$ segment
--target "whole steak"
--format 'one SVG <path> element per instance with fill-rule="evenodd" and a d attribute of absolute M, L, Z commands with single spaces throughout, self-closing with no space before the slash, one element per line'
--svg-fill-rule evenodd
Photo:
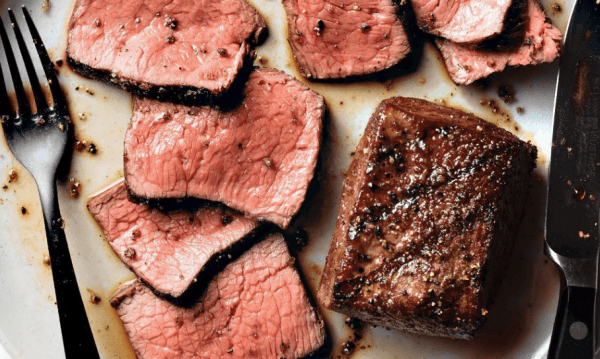
<path fill-rule="evenodd" d="M 536 148 L 508 132 L 469 114 L 421 100 L 397 97 L 383 101 L 369 121 L 345 180 L 334 236 L 318 292 L 318 300 L 326 307 L 382 326 L 415 333 L 471 339 L 483 322 L 508 264 L 528 193 L 530 175 L 535 166 Z"/>

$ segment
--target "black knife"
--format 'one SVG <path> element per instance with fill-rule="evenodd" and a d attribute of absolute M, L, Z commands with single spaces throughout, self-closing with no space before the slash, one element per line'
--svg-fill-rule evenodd
<path fill-rule="evenodd" d="M 592 359 L 594 355 L 594 312 L 597 281 L 600 202 L 600 108 L 600 9 L 595 0 L 576 0 L 565 38 L 565 44 L 561 57 L 556 94 L 546 216 L 545 237 L 546 241 L 545 252 L 557 265 L 561 274 L 561 289 L 557 313 L 550 344 L 548 359 L 563 358 Z"/>

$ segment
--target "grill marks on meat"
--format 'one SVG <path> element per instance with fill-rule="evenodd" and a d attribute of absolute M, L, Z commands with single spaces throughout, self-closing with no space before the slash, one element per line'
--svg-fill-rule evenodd
<path fill-rule="evenodd" d="M 403 21 L 404 5 L 398 5 L 394 0 L 365 0 L 350 2 L 339 0 L 316 1 L 312 0 L 284 0 L 283 4 L 286 11 L 288 24 L 288 38 L 297 64 L 303 76 L 310 79 L 335 79 L 370 74 L 389 68 L 398 63 L 408 55 L 411 49 Z"/>
<path fill-rule="evenodd" d="M 507 37 L 515 36 L 514 32 L 519 32 L 518 25 L 520 21 L 521 14 L 525 11 L 524 6 L 527 0 L 500 0 L 496 1 L 482 0 L 449 0 L 445 1 L 435 0 L 413 0 L 412 3 L 419 27 L 424 31 L 444 38 L 451 42 L 465 46 L 474 46 L 494 39 L 498 37 Z"/>
<path fill-rule="evenodd" d="M 508 132 L 466 113 L 420 100 L 397 97 L 382 102 L 368 124 L 344 183 L 334 237 L 318 291 L 318 300 L 326 307 L 383 326 L 416 333 L 461 338 L 471 338 L 484 319 L 506 269 L 528 192 L 530 174 L 535 166 L 536 149 Z"/>
<path fill-rule="evenodd" d="M 244 0 L 194 1 L 175 0 L 167 2 L 147 0 L 118 1 L 114 0 L 77 0 L 69 26 L 67 60 L 75 70 L 87 76 L 110 82 L 137 93 L 163 97 L 172 92 L 183 99 L 194 99 L 222 93 L 229 88 L 247 60 L 248 52 L 266 32 L 265 22 L 255 9 Z"/>
<path fill-rule="evenodd" d="M 271 221 L 285 229 L 302 204 L 309 184 L 313 177 L 321 141 L 322 119 L 325 109 L 325 103 L 322 97 L 296 80 L 278 70 L 258 69 L 251 74 L 244 91 L 245 98 L 240 106 L 233 110 L 224 112 L 208 107 L 188 107 L 139 98 L 134 101 L 134 115 L 125 137 L 125 177 L 128 188 L 134 196 L 148 199 L 195 197 L 221 202 L 254 218 Z"/>
<path fill-rule="evenodd" d="M 562 38 L 561 32 L 550 21 L 536 0 L 528 0 L 527 20 L 524 41 L 520 47 L 505 51 L 495 51 L 471 49 L 443 39 L 437 39 L 436 43 L 442 55 L 447 69 L 454 82 L 461 85 L 467 85 L 479 79 L 484 78 L 493 73 L 502 71 L 508 66 L 525 66 L 554 61 L 560 55 L 560 42 Z"/>
<path fill-rule="evenodd" d="M 179 297 L 185 292 L 201 273 L 206 271 L 205 266 L 232 247 L 255 229 L 258 223 L 230 210 L 218 207 L 203 207 L 195 211 L 180 210 L 165 212 L 144 204 L 138 204 L 128 201 L 126 188 L 122 180 L 88 200 L 88 208 L 102 228 L 111 247 L 115 253 L 134 273 L 158 292 L 173 297 Z"/>
<path fill-rule="evenodd" d="M 325 342 L 324 324 L 310 303 L 292 260 L 282 236 L 277 233 L 266 238 L 225 268 L 209 285 L 203 299 L 191 308 L 180 308 L 155 296 L 149 289 L 139 282 L 134 281 L 121 287 L 111 302 L 115 307 L 139 359 L 174 357 L 185 359 L 192 358 L 237 358 L 292 359 L 305 357 L 319 349 Z"/>

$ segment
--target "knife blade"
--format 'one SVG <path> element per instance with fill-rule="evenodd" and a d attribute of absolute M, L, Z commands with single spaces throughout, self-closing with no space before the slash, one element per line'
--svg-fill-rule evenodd
<path fill-rule="evenodd" d="M 549 350 L 547 358 L 593 358 L 594 353 L 595 321 L 594 313 L 597 281 L 600 202 L 600 157 L 597 149 L 600 141 L 600 9 L 594 0 L 577 0 L 574 5 L 565 38 L 565 43 L 560 62 L 555 101 L 554 118 L 545 226 L 545 254 L 556 263 L 561 274 L 561 292 Z"/>

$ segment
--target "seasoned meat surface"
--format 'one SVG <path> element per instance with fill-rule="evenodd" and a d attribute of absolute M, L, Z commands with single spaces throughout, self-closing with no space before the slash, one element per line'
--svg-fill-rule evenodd
<path fill-rule="evenodd" d="M 111 303 L 116 309 L 138 359 L 177 358 L 183 359 L 200 358 L 204 359 L 227 358 L 295 359 L 305 357 L 319 349 L 325 342 L 324 323 L 310 303 L 282 236 L 277 233 L 266 238 L 225 268 L 209 285 L 203 298 L 193 308 L 181 308 L 157 297 L 144 285 L 136 281 L 126 284 L 119 289 Z"/>
<path fill-rule="evenodd" d="M 318 300 L 326 307 L 378 325 L 410 332 L 459 338 L 471 338 L 484 320 L 509 260 L 527 196 L 531 171 L 535 168 L 536 149 L 508 132 L 464 112 L 416 99 L 398 97 L 383 101 L 369 121 L 345 180 L 334 236 L 318 292 Z"/>
<path fill-rule="evenodd" d="M 339 0 L 316 1 L 312 0 L 282 0 L 286 11 L 288 24 L 288 39 L 301 74 L 308 79 L 336 79 L 369 74 L 389 68 L 398 63 L 410 53 L 411 47 L 404 23 L 404 9 L 406 2 L 401 5 L 393 0 L 363 0 L 350 2 Z"/>
<path fill-rule="evenodd" d="M 256 228 L 257 223 L 231 210 L 213 206 L 202 206 L 193 210 L 182 208 L 174 210 L 164 210 L 145 204 L 130 202 L 127 197 L 127 190 L 122 180 L 92 197 L 88 202 L 88 209 L 102 228 L 108 242 L 115 253 L 136 275 L 158 292 L 173 297 L 180 297 L 201 274 L 205 272 L 205 266 L 211 261 L 222 255 Z"/>
<path fill-rule="evenodd" d="M 495 1 L 485 0 L 413 0 L 411 3 L 416 16 L 419 27 L 424 31 L 437 36 L 442 37 L 454 43 L 466 46 L 471 46 L 496 40 L 500 37 L 513 37 L 519 35 L 523 12 L 527 0 L 499 0 Z"/>
<path fill-rule="evenodd" d="M 448 72 L 455 83 L 462 85 L 467 85 L 479 79 L 484 78 L 493 73 L 502 71 L 507 67 L 534 65 L 546 62 L 551 62 L 560 56 L 560 42 L 562 38 L 562 34 L 559 29 L 554 26 L 544 12 L 537 0 L 528 0 L 526 29 L 523 43 L 517 48 L 504 51 L 480 50 L 468 48 L 443 39 L 437 39 L 436 43 L 443 57 Z"/>
<path fill-rule="evenodd" d="M 133 118 L 125 136 L 125 177 L 128 188 L 134 196 L 148 199 L 195 197 L 221 202 L 256 219 L 267 220 L 286 228 L 304 200 L 309 183 L 313 177 L 319 151 L 325 103 L 322 97 L 298 81 L 277 70 L 259 68 L 251 74 L 244 91 L 244 99 L 241 105 L 228 112 L 209 107 L 189 107 L 140 98 L 135 99 Z"/>
<path fill-rule="evenodd" d="M 265 22 L 255 9 L 244 0 L 175 0 L 171 1 L 141 0 L 77 0 L 68 28 L 67 59 L 74 69 L 88 76 L 111 82 L 138 93 L 144 94 L 163 95 L 168 92 L 177 92 L 180 97 L 192 98 L 219 94 L 228 90 L 247 58 L 250 50 L 266 32 Z"/>

